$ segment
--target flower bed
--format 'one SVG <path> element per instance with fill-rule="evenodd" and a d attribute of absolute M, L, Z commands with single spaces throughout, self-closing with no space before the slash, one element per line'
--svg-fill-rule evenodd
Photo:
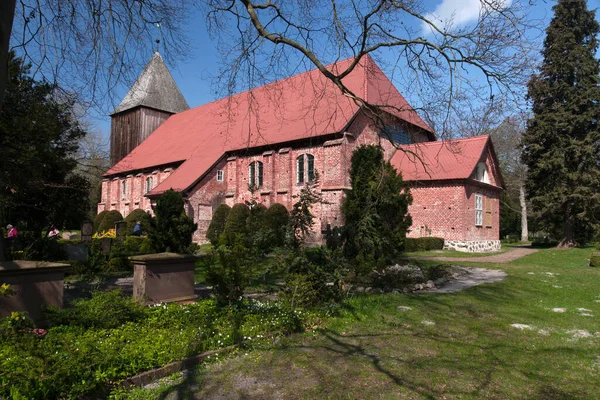
<path fill-rule="evenodd" d="M 49 310 L 48 319 L 52 325 L 42 337 L 31 330 L 15 329 L 9 317 L 0 321 L 0 398 L 76 398 L 108 389 L 127 377 L 204 351 L 226 347 L 244 339 L 285 334 L 302 330 L 305 314 L 286 310 L 277 304 L 246 301 L 232 308 L 220 308 L 212 299 L 186 305 L 174 304 L 161 304 L 151 307 L 142 307 L 129 298 L 123 298 L 116 292 L 95 294 L 91 300 L 79 300 L 72 308 Z"/>

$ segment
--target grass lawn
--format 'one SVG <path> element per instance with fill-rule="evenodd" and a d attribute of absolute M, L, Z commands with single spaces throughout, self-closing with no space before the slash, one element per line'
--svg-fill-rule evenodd
<path fill-rule="evenodd" d="M 292 336 L 214 364 L 201 366 L 174 382 L 151 390 L 137 390 L 126 394 L 134 398 L 166 398 L 281 399 L 312 399 L 316 398 L 353 399 L 429 398 L 504 399 L 600 399 L 600 270 L 586 267 L 592 249 L 576 249 L 564 251 L 547 249 L 508 264 L 472 265 L 505 270 L 509 276 L 504 281 L 471 288 L 455 294 L 361 295 L 349 299 L 339 315 L 313 331 Z"/>

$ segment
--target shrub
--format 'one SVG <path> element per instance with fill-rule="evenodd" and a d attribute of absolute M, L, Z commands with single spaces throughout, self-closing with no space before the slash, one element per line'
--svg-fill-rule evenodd
<path fill-rule="evenodd" d="M 153 221 L 153 228 L 149 235 L 155 249 L 159 252 L 165 252 L 188 253 L 193 252 L 196 246 L 192 246 L 192 236 L 197 227 L 192 218 L 190 218 L 185 214 L 183 197 L 180 193 L 170 189 L 161 195 L 154 210 L 155 214 L 155 218 Z"/>
<path fill-rule="evenodd" d="M 224 230 L 228 215 L 231 209 L 227 204 L 220 204 L 217 208 L 213 216 L 210 224 L 208 228 L 206 236 L 213 246 L 217 246 L 220 237 Z"/>
<path fill-rule="evenodd" d="M 270 251 L 274 247 L 275 237 L 275 233 L 267 223 L 267 208 L 261 204 L 254 204 L 250 209 L 250 213 L 247 222 L 248 244 L 253 251 L 258 255 L 262 255 Z"/>
<path fill-rule="evenodd" d="M 145 237 L 128 236 L 123 242 L 124 252 L 129 256 L 155 253 L 155 250 L 153 249 L 151 240 L 149 238 Z"/>
<path fill-rule="evenodd" d="M 151 220 L 152 218 L 149 213 L 141 209 L 135 209 L 129 214 L 127 216 L 124 220 L 126 223 L 126 235 L 133 235 L 133 229 L 137 222 L 138 221 L 142 222 L 141 223 L 142 234 L 148 234 L 151 229 Z"/>
<path fill-rule="evenodd" d="M 361 146 L 354 151 L 351 160 L 350 178 L 352 190 L 346 192 L 346 196 L 341 209 L 346 222 L 344 229 L 344 252 L 348 259 L 356 259 L 356 273 L 363 273 L 375 266 L 380 266 L 392 261 L 404 241 L 407 229 L 411 224 L 411 219 L 408 213 L 408 207 L 412 201 L 408 186 L 390 163 L 385 161 L 382 149 L 376 145 Z"/>
<path fill-rule="evenodd" d="M 231 246 L 222 244 L 212 251 L 207 270 L 206 279 L 207 283 L 213 286 L 213 291 L 220 303 L 226 303 L 230 305 L 241 300 L 245 287 L 249 284 L 251 276 L 251 261 L 248 256 L 249 251 L 243 244 L 240 236 L 236 242 Z"/>
<path fill-rule="evenodd" d="M 97 232 L 106 231 L 111 229 L 115 229 L 115 223 L 124 220 L 120 212 L 116 210 L 110 210 L 104 217 L 98 227 Z"/>
<path fill-rule="evenodd" d="M 239 203 L 234 205 L 228 215 L 223 233 L 223 239 L 224 243 L 231 246 L 238 240 L 241 240 L 245 245 L 247 241 L 247 220 L 250 213 L 248 207 L 244 204 Z"/>
<path fill-rule="evenodd" d="M 99 228 L 102 221 L 108 213 L 108 212 L 109 211 L 106 210 L 102 211 L 95 216 L 93 222 L 93 229 L 94 233 L 98 231 Z"/>
<path fill-rule="evenodd" d="M 343 296 L 343 291 L 341 287 L 341 278 L 342 272 L 339 267 L 341 263 L 332 256 L 332 254 L 322 247 L 310 248 L 297 254 L 293 254 L 286 260 L 287 266 L 287 275 L 285 281 L 283 290 L 280 297 L 293 309 L 297 307 L 311 307 L 326 303 L 333 303 L 339 301 Z"/>
<path fill-rule="evenodd" d="M 404 250 L 407 252 L 427 251 L 432 250 L 442 250 L 444 245 L 444 238 L 428 237 L 422 237 L 420 238 L 406 238 L 405 241 Z"/>
<path fill-rule="evenodd" d="M 589 266 L 592 267 L 600 267 L 600 252 L 593 252 L 591 256 Z"/>
<path fill-rule="evenodd" d="M 285 206 L 279 203 L 275 203 L 270 206 L 265 215 L 265 221 L 268 228 L 274 233 L 273 240 L 273 247 L 279 247 L 284 245 L 289 228 L 289 213 Z"/>
<path fill-rule="evenodd" d="M 46 311 L 47 320 L 50 326 L 65 325 L 77 326 L 85 328 L 106 329 L 112 329 L 120 326 L 128 322 L 134 322 L 139 320 L 145 316 L 147 309 L 135 302 L 131 296 L 122 296 L 119 290 L 114 290 L 109 292 L 92 292 L 92 299 L 82 299 L 73 301 L 71 307 L 61 309 L 54 307 L 49 307 Z"/>

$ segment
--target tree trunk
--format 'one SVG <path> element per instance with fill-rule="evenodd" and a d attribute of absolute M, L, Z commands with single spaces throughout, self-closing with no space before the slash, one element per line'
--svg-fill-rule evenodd
<path fill-rule="evenodd" d="M 564 221 L 563 237 L 557 246 L 557 248 L 564 249 L 570 248 L 575 246 L 574 233 L 574 221 L 572 216 L 567 214 Z"/>
<path fill-rule="evenodd" d="M 524 182 L 521 182 L 519 189 L 519 198 L 521 210 L 521 241 L 524 242 L 528 241 L 528 228 L 527 211 L 527 207 L 525 193 L 525 187 Z"/>
<path fill-rule="evenodd" d="M 8 78 L 8 54 L 10 38 L 14 19 L 16 0 L 1 0 L 0 3 L 0 111 L 2 108 L 2 104 Z"/>

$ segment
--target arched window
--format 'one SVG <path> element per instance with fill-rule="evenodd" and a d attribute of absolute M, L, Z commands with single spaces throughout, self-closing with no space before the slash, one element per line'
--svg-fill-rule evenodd
<path fill-rule="evenodd" d="M 123 180 L 121 184 L 121 200 L 125 200 L 127 195 L 127 184 L 126 180 Z"/>
<path fill-rule="evenodd" d="M 145 193 L 146 193 L 150 192 L 153 188 L 153 178 L 151 177 L 147 177 L 145 181 Z"/>
<path fill-rule="evenodd" d="M 312 182 L 315 176 L 314 161 L 314 156 L 310 154 L 303 154 L 298 156 L 296 160 L 296 170 L 297 184 L 301 184 L 305 182 Z"/>
<path fill-rule="evenodd" d="M 260 188 L 263 184 L 263 163 L 259 161 L 256 161 L 249 164 L 249 179 L 248 183 L 250 188 Z"/>
<path fill-rule="evenodd" d="M 476 180 L 481 181 L 479 182 L 489 183 L 489 181 L 485 162 L 481 162 L 477 164 L 476 175 Z"/>

